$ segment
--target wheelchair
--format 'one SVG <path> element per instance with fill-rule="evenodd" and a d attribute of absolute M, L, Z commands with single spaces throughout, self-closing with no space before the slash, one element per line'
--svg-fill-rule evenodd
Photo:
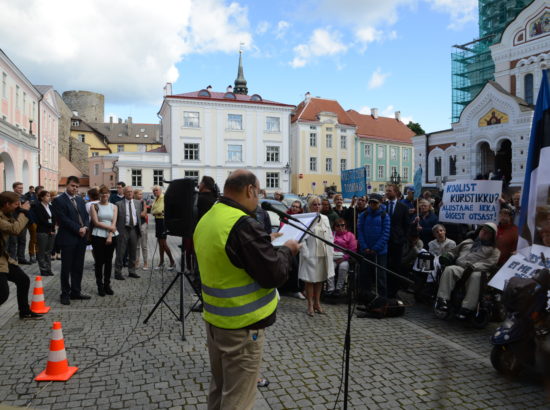
<path fill-rule="evenodd" d="M 487 271 L 481 272 L 479 299 L 473 314 L 466 318 L 466 322 L 475 328 L 482 329 L 486 327 L 490 321 L 502 321 L 505 316 L 505 310 L 501 302 L 501 292 L 489 286 L 488 282 L 497 270 L 496 266 Z M 455 316 L 461 309 L 463 299 L 466 295 L 466 283 L 472 273 L 471 271 L 465 271 L 461 278 L 457 281 L 451 294 L 451 298 L 448 302 L 448 309 L 446 312 L 436 309 L 434 302 L 434 313 L 436 317 L 445 320 Z M 437 287 L 434 294 L 437 295 Z M 440 271 L 443 272 L 444 268 Z"/>
<path fill-rule="evenodd" d="M 422 250 L 417 254 L 417 258 L 413 264 L 411 271 L 411 275 L 414 282 L 412 289 L 415 301 L 418 303 L 427 304 L 431 305 L 435 300 L 437 292 L 441 270 L 439 266 L 436 267 L 435 256 L 426 250 Z"/>

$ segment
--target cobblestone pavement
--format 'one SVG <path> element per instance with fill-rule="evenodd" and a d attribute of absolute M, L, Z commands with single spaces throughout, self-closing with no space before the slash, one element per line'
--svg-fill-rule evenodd
<path fill-rule="evenodd" d="M 185 321 L 185 341 L 181 341 L 181 326 L 165 306 L 158 309 L 147 325 L 142 322 L 175 274 L 167 271 L 139 271 L 141 278 L 113 282 L 115 296 L 99 297 L 95 291 L 91 252 L 87 253 L 83 291 L 94 296 L 89 301 L 73 301 L 69 307 L 59 304 L 59 275 L 45 279 L 45 296 L 52 310 L 41 321 L 19 321 L 12 297 L 0 310 L 0 403 L 13 406 L 26 406 L 41 409 L 92 408 L 206 408 L 206 395 L 209 382 L 209 365 L 203 321 L 198 313 L 191 313 Z M 411 306 L 404 317 L 384 320 L 354 318 L 352 322 L 352 339 L 349 408 L 361 409 L 366 408 L 549 408 L 542 383 L 534 375 L 517 382 L 511 382 L 496 374 L 489 362 L 490 345 L 488 341 L 495 324 L 482 331 L 435 319 L 427 306 Z M 256 409 L 323 409 L 342 408 L 343 391 L 335 404 L 341 381 L 344 333 L 346 326 L 346 307 L 342 305 L 326 306 L 327 315 L 306 316 L 304 301 L 282 297 L 276 324 L 268 329 L 262 372 L 270 381 L 269 387 L 260 389 Z M 34 376 L 45 368 L 52 321 L 61 321 L 70 365 L 80 368 L 68 382 L 33 382 Z M 177 287 L 168 294 L 168 304 L 177 312 L 179 293 Z M 186 282 L 185 311 L 195 299 Z M 153 230 L 149 232 L 150 256 L 154 248 Z M 171 249 L 177 250 L 178 238 L 170 238 Z M 36 274 L 34 266 L 25 268 L 29 274 Z M 59 262 L 55 262 L 54 271 L 59 273 Z"/>

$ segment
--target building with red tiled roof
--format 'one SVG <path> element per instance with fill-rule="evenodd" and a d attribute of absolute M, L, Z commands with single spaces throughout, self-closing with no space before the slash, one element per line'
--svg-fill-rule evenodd
<path fill-rule="evenodd" d="M 347 114 L 357 124 L 356 137 L 356 167 L 366 167 L 368 181 L 372 191 L 383 191 L 387 183 L 392 180 L 392 174 L 395 180 L 398 176 L 402 183 L 412 182 L 413 166 L 413 152 L 412 137 L 416 134 L 402 122 L 400 112 L 396 112 L 394 118 L 378 116 L 378 109 L 373 108 L 370 115 L 360 113 L 354 110 L 348 110 Z"/>
<path fill-rule="evenodd" d="M 328 189 L 340 191 L 340 174 L 342 170 L 354 167 L 354 157 L 355 123 L 336 100 L 327 99 L 316 97 L 311 97 L 310 93 L 306 93 L 305 98 L 296 108 L 292 116 L 291 135 L 291 178 L 292 192 L 302 194 L 310 193 L 321 194 Z"/>

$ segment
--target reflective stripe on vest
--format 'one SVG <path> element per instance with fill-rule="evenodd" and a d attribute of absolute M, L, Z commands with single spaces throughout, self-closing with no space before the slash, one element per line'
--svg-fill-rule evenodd
<path fill-rule="evenodd" d="M 248 215 L 240 209 L 221 203 L 216 203 L 200 220 L 195 230 L 193 239 L 202 283 L 203 308 L 203 317 L 205 321 L 217 327 L 228 329 L 237 329 L 249 326 L 271 315 L 276 309 L 278 301 L 276 289 L 263 288 L 243 269 L 235 266 L 229 258 L 225 249 L 229 235 L 237 222 Z"/>

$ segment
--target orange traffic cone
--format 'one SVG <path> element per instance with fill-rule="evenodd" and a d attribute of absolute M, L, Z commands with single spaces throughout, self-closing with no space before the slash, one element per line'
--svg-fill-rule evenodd
<path fill-rule="evenodd" d="M 42 277 L 38 275 L 35 280 L 35 285 L 33 291 L 33 295 L 30 310 L 35 313 L 42 314 L 47 313 L 50 309 L 50 307 L 45 305 L 44 293 L 43 288 L 42 281 Z"/>
<path fill-rule="evenodd" d="M 66 355 L 62 330 L 61 322 L 53 322 L 52 333 L 50 344 L 50 348 L 46 370 L 40 373 L 35 379 L 37 381 L 66 381 L 71 378 L 74 373 L 78 370 L 78 367 L 72 367 L 68 366 L 68 361 Z"/>

